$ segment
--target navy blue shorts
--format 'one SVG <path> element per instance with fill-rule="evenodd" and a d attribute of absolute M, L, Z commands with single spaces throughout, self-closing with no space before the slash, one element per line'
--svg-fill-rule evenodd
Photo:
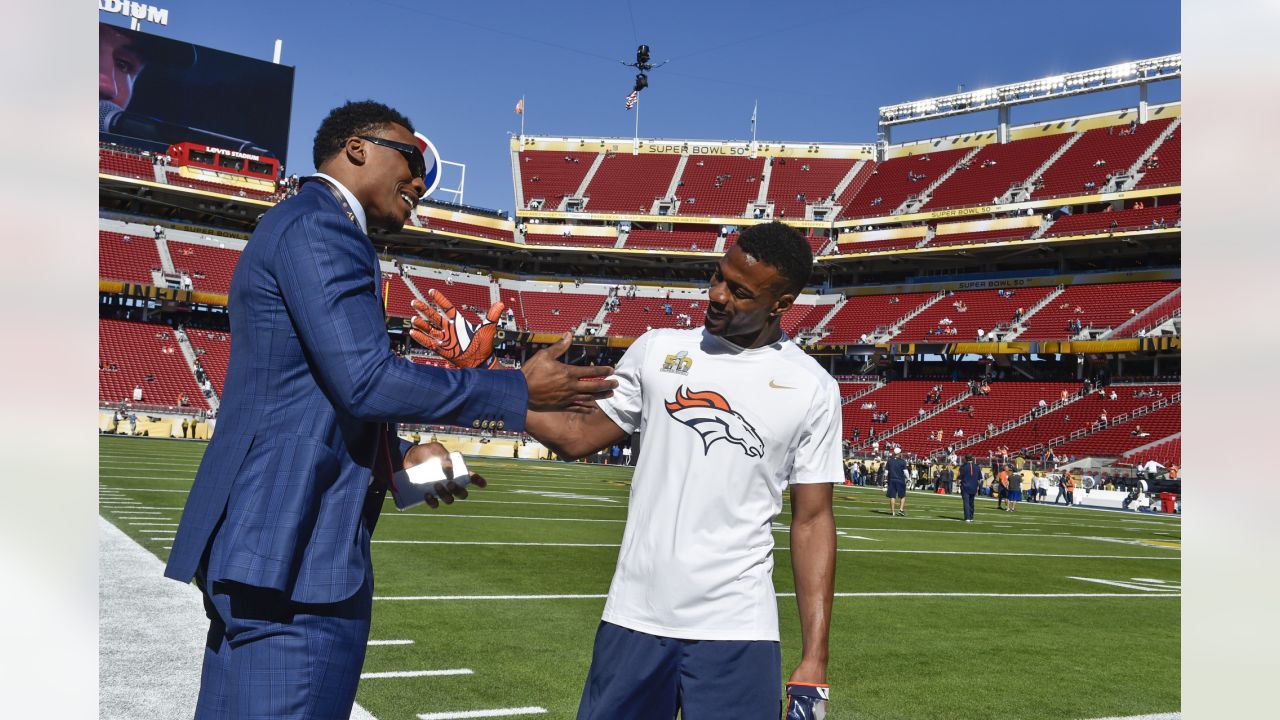
<path fill-rule="evenodd" d="M 724 717 L 739 720 L 778 720 L 783 709 L 780 643 L 771 641 L 685 640 L 656 636 L 601 621 L 596 637 L 591 664 L 577 715 L 577 720 L 663 720 L 675 717 L 678 710 L 683 720 L 716 720 Z"/>
<path fill-rule="evenodd" d="M 906 483 L 903 481 L 896 481 L 890 480 L 887 485 L 886 496 L 890 498 L 904 498 L 906 491 Z"/>

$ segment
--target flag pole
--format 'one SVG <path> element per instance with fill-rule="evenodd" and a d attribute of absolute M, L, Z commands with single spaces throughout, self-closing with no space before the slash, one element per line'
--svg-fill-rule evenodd
<path fill-rule="evenodd" d="M 751 119 L 752 143 L 751 142 L 752 154 L 751 156 L 754 160 L 757 156 L 757 141 L 756 128 L 758 108 L 758 99 L 757 99 L 753 108 L 753 113 Z"/>
<path fill-rule="evenodd" d="M 524 134 L 525 110 L 526 106 L 525 101 L 525 96 L 522 94 L 521 103 L 521 111 L 520 116 L 521 120 L 520 131 L 520 136 L 521 144 L 523 144 L 525 132 Z"/>
<path fill-rule="evenodd" d="M 640 109 L 640 96 L 637 94 L 635 106 L 636 113 L 635 118 L 635 136 L 633 142 L 633 155 L 638 155 L 639 153 L 638 147 L 639 143 L 639 139 L 638 137 L 639 133 L 638 129 L 639 125 Z"/>

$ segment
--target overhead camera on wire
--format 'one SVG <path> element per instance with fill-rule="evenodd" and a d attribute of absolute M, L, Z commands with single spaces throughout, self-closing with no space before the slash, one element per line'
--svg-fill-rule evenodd
<path fill-rule="evenodd" d="M 661 66 L 667 64 L 670 60 L 665 60 L 656 65 L 650 64 L 650 49 L 648 45 L 640 44 L 636 50 L 636 61 L 633 63 L 627 63 L 624 61 L 618 61 L 623 65 L 637 69 L 639 71 L 635 78 L 634 91 L 638 92 L 648 87 L 648 72 Z"/>

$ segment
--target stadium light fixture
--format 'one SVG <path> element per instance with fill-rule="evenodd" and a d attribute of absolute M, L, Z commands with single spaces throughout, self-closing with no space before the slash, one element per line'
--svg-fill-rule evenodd
<path fill-rule="evenodd" d="M 1023 104 L 1087 93 L 1180 78 L 1182 67 L 1182 57 L 1180 53 L 1051 76 L 1044 78 L 884 106 L 879 110 L 879 122 L 882 127 L 1008 107 Z"/>

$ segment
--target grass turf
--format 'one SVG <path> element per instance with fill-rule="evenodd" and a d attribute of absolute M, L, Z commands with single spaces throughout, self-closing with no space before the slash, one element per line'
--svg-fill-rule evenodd
<path fill-rule="evenodd" d="M 1173 711 L 1180 707 L 1180 519 L 1021 503 L 1017 513 L 996 512 L 993 503 L 980 500 L 975 524 L 961 523 L 958 498 L 911 493 L 906 518 L 890 517 L 880 490 L 837 487 L 838 571 L 832 626 L 829 678 L 833 687 L 832 720 L 911 718 L 1014 718 L 1073 719 Z M 393 597 L 518 595 L 603 595 L 608 590 L 624 522 L 631 471 L 626 468 L 477 459 L 468 463 L 490 480 L 490 487 L 451 507 L 400 512 L 386 506 L 372 545 L 377 577 L 371 639 L 413 640 L 413 644 L 369 647 L 364 672 L 469 668 L 473 675 L 363 680 L 357 701 L 381 720 L 441 712 L 540 706 L 549 718 L 573 718 L 603 603 L 602 598 L 397 600 Z M 100 443 L 101 514 L 163 560 L 205 445 L 194 442 L 103 438 Z M 799 657 L 799 627 L 793 597 L 778 598 L 785 674 Z M 776 524 L 775 583 L 780 593 L 793 593 L 785 509 Z M 1141 583 L 1169 590 L 1158 592 L 1094 583 L 1075 578 Z"/>

